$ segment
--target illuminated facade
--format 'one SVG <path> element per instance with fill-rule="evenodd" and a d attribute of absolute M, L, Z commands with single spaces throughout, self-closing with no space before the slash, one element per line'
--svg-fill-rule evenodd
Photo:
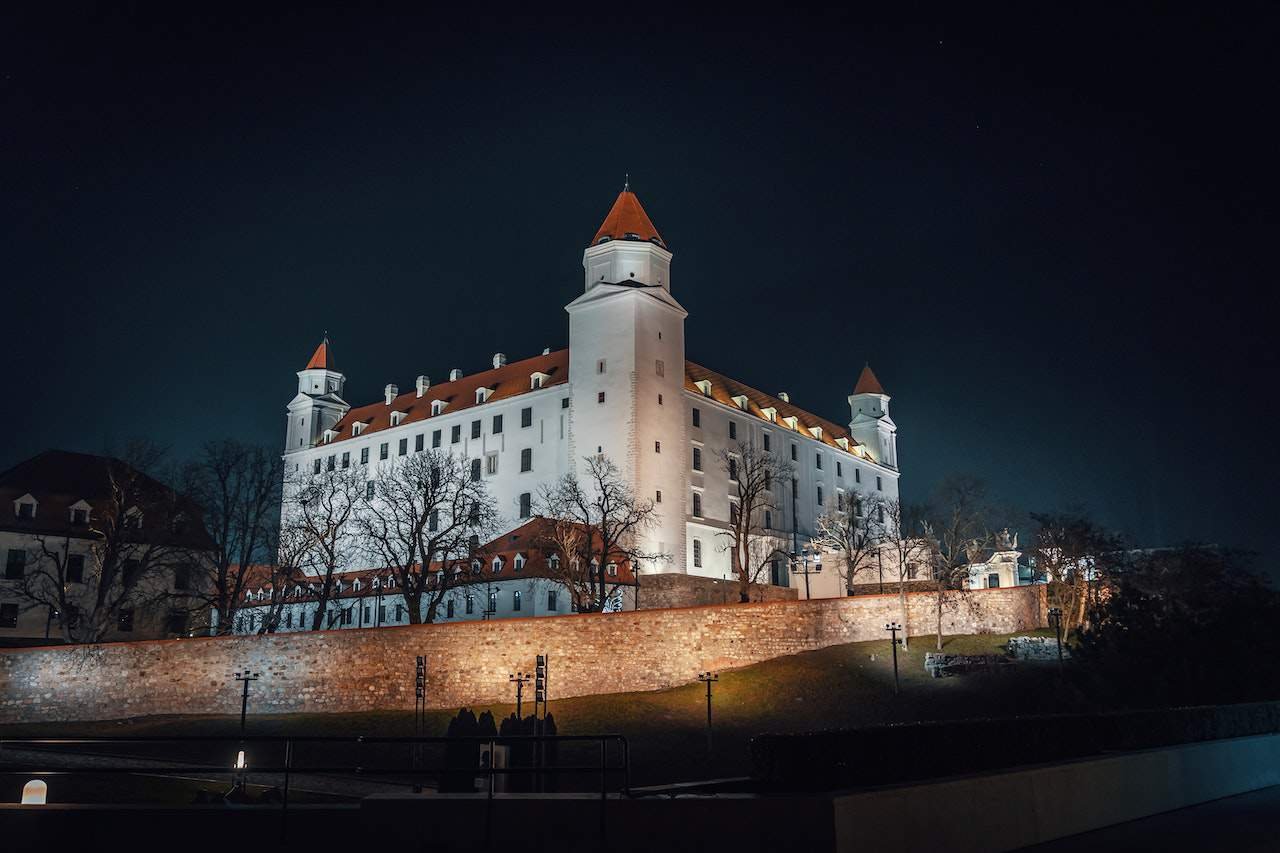
<path fill-rule="evenodd" d="M 577 468 L 588 455 L 602 453 L 612 460 L 638 496 L 654 500 L 660 517 L 640 545 L 642 551 L 666 556 L 636 567 L 638 573 L 676 572 L 728 579 L 731 573 L 725 534 L 735 491 L 719 455 L 745 440 L 793 460 L 795 482 L 778 484 L 777 509 L 766 522 L 773 541 L 786 552 L 806 545 L 821 514 L 829 508 L 858 505 L 854 498 L 897 499 L 899 474 L 895 426 L 889 415 L 889 397 L 869 368 L 864 368 L 847 397 L 850 421 L 840 425 L 794 405 L 786 393 L 769 394 L 685 359 L 686 312 L 673 293 L 671 274 L 673 254 L 630 189 L 623 189 L 583 254 L 584 288 L 567 306 L 570 346 L 512 362 L 499 352 L 489 369 L 468 375 L 455 368 L 444 383 L 419 375 L 409 392 L 388 384 L 382 401 L 353 408 L 342 398 L 345 376 L 337 370 L 327 338 L 298 376 L 298 394 L 288 406 L 285 457 L 287 471 L 302 472 L 360 465 L 371 478 L 397 458 L 429 448 L 445 448 L 478 463 L 511 528 L 528 519 L 540 487 Z M 791 585 L 784 558 L 771 581 Z"/>

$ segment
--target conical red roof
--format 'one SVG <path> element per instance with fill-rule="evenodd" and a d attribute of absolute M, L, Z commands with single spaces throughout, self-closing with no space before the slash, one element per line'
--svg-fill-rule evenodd
<path fill-rule="evenodd" d="M 883 395 L 887 396 L 877 377 L 867 364 L 864 368 L 860 375 L 853 392 L 855 395 L 867 393 Z"/>
<path fill-rule="evenodd" d="M 634 193 L 628 189 L 624 189 L 618 196 L 592 241 L 593 246 L 604 239 L 654 242 L 665 248 L 665 244 Z"/>
<path fill-rule="evenodd" d="M 314 352 L 306 366 L 306 370 L 315 369 L 326 369 L 330 370 L 334 369 L 331 357 L 329 340 L 326 335 Z"/>

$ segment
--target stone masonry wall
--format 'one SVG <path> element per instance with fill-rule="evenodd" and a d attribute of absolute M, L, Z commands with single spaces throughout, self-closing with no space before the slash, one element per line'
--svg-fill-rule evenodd
<path fill-rule="evenodd" d="M 415 655 L 427 656 L 429 706 L 451 708 L 466 704 L 510 701 L 509 672 L 531 669 L 537 652 L 550 654 L 549 698 L 665 688 L 692 681 L 699 671 L 727 669 L 830 645 L 884 638 L 884 622 L 902 618 L 896 596 L 886 595 L 535 618 L 352 630 L 104 644 L 99 646 L 0 650 L 0 722 L 91 720 L 158 714 L 237 713 L 240 695 L 231 673 L 247 668 L 263 673 L 252 689 L 251 707 L 256 713 L 365 711 L 412 708 Z M 973 591 L 944 612 L 944 632 L 956 634 L 1020 632 L 1045 624 L 1042 586 Z M 933 625 L 934 597 L 913 593 L 908 604 L 912 634 L 928 634 Z"/>
<path fill-rule="evenodd" d="M 677 573 L 642 575 L 640 593 L 640 608 L 645 609 L 655 609 L 737 603 L 739 598 L 739 585 L 737 581 L 720 579 Z M 764 584 L 752 584 L 749 593 L 751 602 L 798 600 L 798 590 Z"/>

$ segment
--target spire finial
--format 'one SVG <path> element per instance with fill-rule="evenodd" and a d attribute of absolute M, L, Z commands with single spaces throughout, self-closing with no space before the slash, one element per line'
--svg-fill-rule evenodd
<path fill-rule="evenodd" d="M 630 192 L 629 185 L 629 173 L 625 173 L 624 182 L 624 187 L 623 192 Z"/>

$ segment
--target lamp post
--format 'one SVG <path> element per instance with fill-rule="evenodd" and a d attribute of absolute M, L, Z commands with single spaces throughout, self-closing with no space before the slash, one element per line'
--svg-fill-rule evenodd
<path fill-rule="evenodd" d="M 509 675 L 509 683 L 513 683 L 516 685 L 517 699 L 517 710 L 516 715 L 518 720 L 522 720 L 522 701 L 523 685 L 532 680 L 532 676 L 521 672 L 516 672 L 518 673 Z"/>
<path fill-rule="evenodd" d="M 243 687 L 242 694 L 242 706 L 240 718 L 240 732 L 242 739 L 245 733 L 246 723 L 247 703 L 249 692 L 249 683 L 260 679 L 261 673 L 251 673 L 247 668 L 243 671 L 234 673 L 234 680 L 241 682 Z"/>
<path fill-rule="evenodd" d="M 1063 663 L 1062 640 L 1062 612 L 1060 608 L 1054 607 L 1049 610 L 1047 615 L 1049 623 L 1055 630 L 1058 660 L 1061 669 Z"/>
<path fill-rule="evenodd" d="M 718 674 L 707 671 L 698 674 L 697 680 L 706 684 L 706 738 L 707 754 L 709 758 L 712 751 L 712 684 L 718 681 L 719 677 Z"/>
<path fill-rule="evenodd" d="M 896 637 L 897 631 L 902 630 L 902 626 L 895 621 L 884 624 L 885 630 L 891 632 L 891 640 L 893 660 L 894 686 L 894 695 L 899 696 L 899 672 L 897 650 L 897 642 Z"/>
<path fill-rule="evenodd" d="M 821 553 L 816 549 L 804 548 L 798 553 L 790 554 L 793 567 L 792 572 L 804 574 L 805 584 L 806 600 L 811 599 L 809 577 L 811 573 L 820 573 L 822 569 L 821 560 Z M 814 567 L 809 569 L 811 559 Z M 798 565 L 802 568 L 793 568 Z"/>

